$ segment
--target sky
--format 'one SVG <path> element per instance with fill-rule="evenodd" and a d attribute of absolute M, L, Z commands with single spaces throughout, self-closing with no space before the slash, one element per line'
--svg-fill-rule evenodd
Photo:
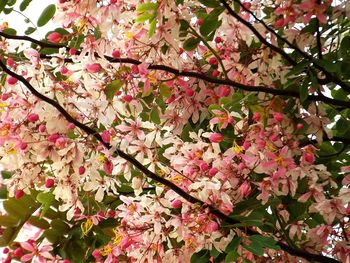
<path fill-rule="evenodd" d="M 14 10 L 8 15 L 1 13 L 0 16 L 0 24 L 7 22 L 9 27 L 16 29 L 18 35 L 23 35 L 25 31 L 29 26 L 34 27 L 32 23 L 24 23 L 27 16 L 35 25 L 41 13 L 48 5 L 57 3 L 59 0 L 32 0 L 32 1 L 22 15 L 16 11 L 20 11 L 19 7 L 22 1 L 23 0 L 17 0 L 17 2 L 14 6 Z M 37 29 L 37 31 L 29 35 L 34 38 L 42 38 L 45 34 L 47 32 L 51 29 L 57 28 L 51 21 L 43 27 Z"/>

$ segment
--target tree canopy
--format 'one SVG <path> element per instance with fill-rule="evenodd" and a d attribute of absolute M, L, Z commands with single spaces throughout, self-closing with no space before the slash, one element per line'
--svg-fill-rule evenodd
<path fill-rule="evenodd" d="M 0 11 L 4 21 L 0 26 L 0 149 L 2 212 L 0 216 L 0 246 L 4 247 L 2 262 L 139 262 L 188 262 L 195 263 L 216 262 L 350 262 L 350 96 L 350 2 L 343 0 L 254 0 L 250 1 L 224 0 L 60 0 L 45 7 L 42 1 L 20 0 L 3 0 L 0 4 Z M 17 34 L 18 28 L 7 23 L 6 16 L 14 12 L 25 17 L 28 27 L 23 34 Z M 29 5 L 35 5 L 43 11 L 36 22 L 25 11 Z M 38 30 L 50 21 L 59 26 L 46 33 L 45 37 L 35 37 Z"/>

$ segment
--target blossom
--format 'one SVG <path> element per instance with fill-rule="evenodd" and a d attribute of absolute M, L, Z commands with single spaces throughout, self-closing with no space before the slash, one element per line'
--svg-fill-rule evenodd
<path fill-rule="evenodd" d="M 22 248 L 29 252 L 29 253 L 24 254 L 21 258 L 21 262 L 26 262 L 30 261 L 34 259 L 38 262 L 46 262 L 48 258 L 49 259 L 53 259 L 53 257 L 49 251 L 53 251 L 53 247 L 49 245 L 43 245 L 39 247 L 37 245 L 35 241 L 33 240 L 29 240 L 25 242 L 21 242 L 20 244 Z"/>

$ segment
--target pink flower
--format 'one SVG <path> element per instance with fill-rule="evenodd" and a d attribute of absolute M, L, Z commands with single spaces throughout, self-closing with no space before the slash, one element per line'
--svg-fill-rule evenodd
<path fill-rule="evenodd" d="M 209 171 L 209 173 L 208 171 L 209 176 L 213 177 L 214 176 L 217 174 L 218 170 L 216 167 L 212 167 Z"/>
<path fill-rule="evenodd" d="M 306 15 L 305 15 L 303 20 L 304 24 L 307 24 L 310 20 L 313 15 L 316 15 L 317 19 L 321 22 L 320 23 L 326 24 L 327 22 L 327 18 L 325 14 L 325 13 L 327 9 L 327 5 L 329 5 L 329 2 L 333 2 L 331 1 L 327 1 L 326 3 L 318 4 L 317 5 L 317 0 L 304 0 L 299 6 L 299 8 L 305 12 L 306 12 Z"/>
<path fill-rule="evenodd" d="M 250 185 L 246 180 L 240 187 L 239 189 L 240 191 L 241 196 L 245 197 L 249 196 L 250 192 L 251 194 L 251 189 Z"/>
<path fill-rule="evenodd" d="M 53 256 L 48 252 L 53 249 L 52 246 L 46 245 L 40 247 L 42 248 L 38 248 L 37 244 L 32 240 L 28 240 L 28 241 L 20 243 L 21 247 L 27 251 L 29 252 L 29 253 L 22 256 L 21 258 L 21 262 L 26 262 L 31 261 L 40 263 L 41 262 L 43 263 L 48 261 L 45 259 L 53 259 Z"/>
<path fill-rule="evenodd" d="M 15 198 L 18 199 L 19 199 L 24 196 L 24 191 L 22 190 L 16 190 L 15 193 Z"/>
<path fill-rule="evenodd" d="M 212 133 L 209 138 L 210 142 L 214 143 L 218 143 L 222 141 L 223 140 L 223 136 L 219 133 Z"/>
<path fill-rule="evenodd" d="M 60 33 L 56 32 L 54 32 L 50 33 L 47 37 L 48 41 L 55 43 L 59 43 L 62 39 L 62 35 Z"/>
<path fill-rule="evenodd" d="M 207 226 L 207 230 L 209 233 L 217 231 L 219 228 L 218 224 L 214 221 L 211 221 Z"/>
<path fill-rule="evenodd" d="M 211 124 L 217 124 L 219 125 L 219 129 L 223 129 L 227 127 L 229 123 L 230 124 L 233 123 L 234 120 L 227 112 L 219 110 L 214 110 L 212 111 L 215 115 L 216 116 L 212 119 L 210 121 Z"/>
<path fill-rule="evenodd" d="M 86 169 L 85 168 L 84 166 L 80 166 L 78 170 L 79 175 L 83 175 L 84 174 Z"/>
<path fill-rule="evenodd" d="M 101 65 L 98 63 L 95 63 L 91 64 L 87 64 L 86 66 L 86 70 L 90 73 L 98 73 L 100 70 L 101 69 Z"/>

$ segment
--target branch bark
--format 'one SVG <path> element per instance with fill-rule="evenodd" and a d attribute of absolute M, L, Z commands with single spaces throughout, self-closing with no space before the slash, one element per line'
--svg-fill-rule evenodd
<path fill-rule="evenodd" d="M 132 156 L 116 148 L 114 154 L 128 161 L 142 172 L 149 178 L 168 187 L 190 203 L 194 204 L 198 204 L 202 207 L 208 209 L 210 213 L 218 217 L 224 222 L 231 224 L 236 224 L 240 222 L 226 215 L 214 207 L 194 197 L 173 183 L 162 177 L 161 177 L 149 170 Z M 110 144 L 103 141 L 100 134 L 90 127 L 80 122 L 72 117 L 59 103 L 52 99 L 47 97 L 39 92 L 22 76 L 8 69 L 4 63 L 0 59 L 0 68 L 9 75 L 17 79 L 36 97 L 55 107 L 69 122 L 73 123 L 78 127 L 89 135 L 94 137 L 109 150 L 112 148 Z M 326 256 L 309 253 L 299 248 L 293 248 L 280 241 L 277 242 L 281 249 L 292 255 L 303 258 L 310 261 L 315 261 L 323 263 L 341 263 L 338 261 Z M 248 235 L 260 234 L 259 233 L 249 228 L 248 229 L 244 229 Z"/>
<path fill-rule="evenodd" d="M 159 70 L 174 74 L 174 75 L 179 76 L 191 77 L 199 79 L 215 84 L 231 86 L 231 87 L 246 91 L 255 92 L 261 92 L 274 95 L 285 96 L 289 97 L 300 98 L 300 92 L 293 90 L 288 90 L 276 89 L 271 87 L 261 86 L 254 86 L 246 85 L 227 79 L 223 79 L 215 78 L 203 73 L 192 71 L 181 71 L 177 69 L 164 65 L 151 64 L 147 69 L 155 70 Z M 62 45 L 52 44 L 37 40 L 27 36 L 15 36 L 0 32 L 0 36 L 4 37 L 8 39 L 29 41 L 38 45 L 44 48 L 64 48 L 68 50 L 69 47 Z M 322 95 L 309 95 L 307 99 L 310 101 L 318 101 L 323 102 L 344 108 L 350 108 L 350 101 L 346 101 L 329 98 Z M 115 58 L 105 55 L 104 58 L 112 63 L 121 63 L 137 65 L 141 64 L 142 62 L 138 60 L 130 58 Z M 52 56 L 41 54 L 41 58 L 46 59 L 51 59 Z M 68 63 L 73 63 L 72 59 L 68 58 L 64 58 L 64 61 Z"/>
<path fill-rule="evenodd" d="M 294 45 L 286 39 L 281 36 L 273 29 L 266 24 L 263 20 L 256 17 L 255 14 L 244 6 L 241 1 L 237 0 L 232 0 L 239 4 L 241 8 L 253 16 L 253 18 L 264 26 L 266 30 L 267 30 L 277 37 L 279 40 L 285 43 L 291 48 L 295 50 L 306 59 L 313 63 L 315 67 L 324 73 L 326 77 L 326 83 L 332 82 L 338 85 L 348 92 L 350 92 L 350 84 L 346 83 L 339 78 L 333 74 L 329 72 L 322 66 L 318 64 L 312 56 L 305 52 L 301 50 L 298 46 Z M 297 65 L 297 62 L 295 61 L 283 50 L 273 45 L 266 40 L 255 28 L 252 24 L 241 17 L 237 14 L 225 0 L 219 0 L 224 6 L 229 13 L 231 15 L 246 26 L 257 36 L 259 40 L 271 49 L 278 53 L 288 61 L 292 65 Z"/>

